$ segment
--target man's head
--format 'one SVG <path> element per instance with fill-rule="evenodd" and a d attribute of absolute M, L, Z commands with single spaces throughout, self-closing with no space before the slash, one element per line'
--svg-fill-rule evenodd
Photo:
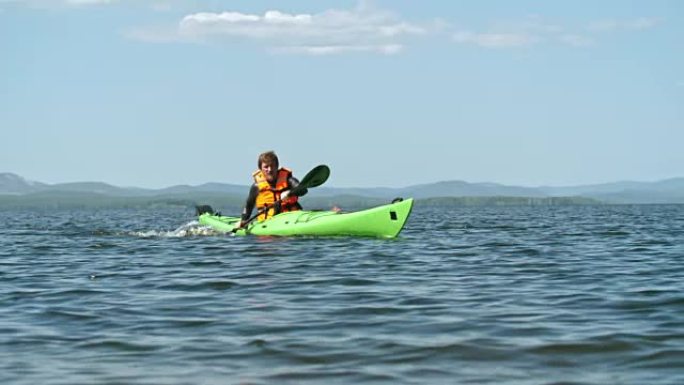
<path fill-rule="evenodd" d="M 258 160 L 258 166 L 269 182 L 273 182 L 276 178 L 279 166 L 279 161 L 277 155 L 272 151 L 268 151 L 259 155 Z"/>

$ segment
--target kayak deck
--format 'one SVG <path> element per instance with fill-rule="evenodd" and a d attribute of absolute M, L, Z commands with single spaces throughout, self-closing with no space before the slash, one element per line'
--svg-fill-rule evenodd
<path fill-rule="evenodd" d="M 250 235 L 293 236 L 302 235 L 325 236 L 360 236 L 390 238 L 396 237 L 405 225 L 413 206 L 413 199 L 409 199 L 356 212 L 342 213 L 331 211 L 297 211 L 282 213 L 261 222 L 253 222 L 245 229 L 238 230 L 235 235 Z M 221 216 L 211 213 L 204 213 L 199 216 L 200 224 L 209 226 L 218 231 L 227 233 L 232 231 L 239 219 L 235 217 Z"/>

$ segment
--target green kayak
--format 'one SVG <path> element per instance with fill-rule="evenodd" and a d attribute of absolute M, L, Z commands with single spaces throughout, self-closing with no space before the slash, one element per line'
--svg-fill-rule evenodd
<path fill-rule="evenodd" d="M 291 236 L 305 235 L 310 236 L 361 236 L 391 238 L 396 237 L 402 229 L 412 209 L 413 199 L 407 199 L 401 201 L 377 207 L 355 212 L 343 213 L 332 211 L 297 211 L 282 213 L 261 222 L 251 222 L 246 229 L 237 230 L 236 235 Z M 199 223 L 221 232 L 231 232 L 240 218 L 234 217 L 221 216 L 212 212 L 199 214 Z"/>

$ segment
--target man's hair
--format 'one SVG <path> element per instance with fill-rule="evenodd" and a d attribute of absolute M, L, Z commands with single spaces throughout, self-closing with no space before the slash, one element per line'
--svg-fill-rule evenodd
<path fill-rule="evenodd" d="M 259 155 L 258 160 L 258 168 L 260 169 L 263 163 L 270 163 L 274 164 L 276 169 L 277 169 L 279 165 L 279 161 L 277 156 L 274 151 L 268 151 Z"/>

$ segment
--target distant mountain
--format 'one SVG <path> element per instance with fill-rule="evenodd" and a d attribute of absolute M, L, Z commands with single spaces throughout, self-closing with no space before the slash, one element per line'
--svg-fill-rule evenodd
<path fill-rule="evenodd" d="M 250 186 L 216 183 L 206 183 L 198 186 L 183 185 L 179 185 L 157 190 L 152 190 L 156 195 L 165 194 L 180 194 L 195 193 L 199 192 L 204 193 L 222 193 L 232 195 L 238 194 L 247 195 Z"/>
<path fill-rule="evenodd" d="M 25 194 L 38 191 L 46 185 L 42 183 L 27 180 L 13 173 L 0 173 L 0 194 Z"/>
<path fill-rule="evenodd" d="M 492 183 L 470 183 L 462 181 L 444 181 L 428 184 L 423 184 L 400 188 L 330 188 L 322 187 L 318 189 L 316 194 L 320 196 L 349 195 L 365 196 L 378 198 L 389 199 L 396 197 L 433 198 L 442 197 L 452 197 L 471 196 L 475 197 L 492 196 L 531 197 L 543 197 L 547 195 L 535 188 L 509 186 Z"/>
<path fill-rule="evenodd" d="M 607 203 L 684 203 L 684 178 L 674 178 L 653 182 L 638 182 L 626 181 L 601 184 L 559 187 L 531 187 L 511 186 L 492 183 L 470 183 L 463 181 L 444 181 L 427 184 L 414 185 L 402 188 L 337 188 L 323 186 L 315 189 L 311 196 L 323 198 L 357 197 L 353 199 L 390 200 L 396 197 L 413 197 L 419 199 L 470 197 L 546 198 L 563 197 L 587 198 Z M 218 183 L 206 183 L 198 186 L 178 185 L 160 189 L 147 189 L 132 187 L 119 187 L 99 182 L 87 182 L 48 184 L 27 180 L 18 175 L 10 173 L 0 173 L 0 195 L 22 196 L 39 193 L 41 197 L 51 194 L 62 197 L 69 194 L 93 194 L 122 198 L 176 197 L 186 199 L 191 196 L 226 196 L 236 200 L 244 199 L 250 186 Z"/>
<path fill-rule="evenodd" d="M 138 195 L 137 190 L 118 187 L 100 182 L 75 182 L 73 183 L 66 183 L 50 185 L 45 185 L 37 191 L 44 192 L 63 192 L 86 193 L 91 193 L 114 196 L 134 196 Z"/>
<path fill-rule="evenodd" d="M 562 187 L 549 187 L 543 186 L 538 188 L 543 192 L 551 196 L 568 195 L 602 194 L 607 194 L 616 193 L 627 190 L 634 190 L 647 189 L 651 186 L 655 186 L 658 182 L 643 182 L 621 181 L 620 182 L 586 185 Z"/>
<path fill-rule="evenodd" d="M 180 185 L 159 189 L 148 189 L 133 187 L 119 187 L 101 182 L 77 182 L 53 184 L 48 184 L 27 180 L 20 176 L 12 173 L 0 173 L 0 194 L 22 195 L 36 193 L 92 193 L 118 197 L 147 197 L 159 195 L 191 194 L 204 193 L 246 194 L 249 187 L 239 185 L 216 183 L 206 183 L 198 186 Z"/>
<path fill-rule="evenodd" d="M 635 182 L 627 181 L 601 184 L 560 187 L 531 187 L 511 186 L 492 183 L 470 183 L 462 181 L 445 181 L 428 184 L 415 185 L 402 188 L 339 188 L 321 187 L 316 190 L 316 196 L 352 195 L 386 199 L 391 199 L 395 197 L 412 197 L 420 199 L 460 197 L 508 197 L 517 198 L 521 197 L 536 198 L 569 197 L 588 198 L 607 203 L 628 204 L 669 203 L 684 203 L 684 178 L 675 178 L 654 182 Z"/>
<path fill-rule="evenodd" d="M 539 187 L 540 191 L 550 196 L 581 196 L 595 199 L 610 203 L 684 203 L 684 178 L 673 178 L 654 182 L 641 182 L 625 181 L 610 183 L 578 186 L 562 187 Z"/>
<path fill-rule="evenodd" d="M 401 193 L 406 196 L 412 196 L 418 198 L 449 197 L 470 196 L 474 197 L 497 196 L 522 197 L 542 197 L 547 195 L 535 188 L 520 187 L 503 185 L 492 183 L 470 183 L 462 181 L 446 181 L 429 184 L 416 185 L 401 189 Z"/>

